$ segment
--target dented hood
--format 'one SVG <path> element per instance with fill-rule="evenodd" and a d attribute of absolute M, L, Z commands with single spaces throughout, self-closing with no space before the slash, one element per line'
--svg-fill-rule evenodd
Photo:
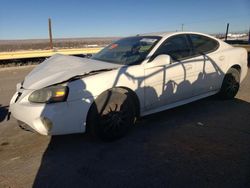
<path fill-rule="evenodd" d="M 87 74 L 91 72 L 106 69 L 112 69 L 122 67 L 122 65 L 104 62 L 91 59 L 77 57 L 69 56 L 58 54 L 56 54 L 46 60 L 42 63 L 35 67 L 25 78 L 23 84 L 23 88 L 28 89 L 39 89 L 68 80 L 76 76 L 83 75 Z"/>

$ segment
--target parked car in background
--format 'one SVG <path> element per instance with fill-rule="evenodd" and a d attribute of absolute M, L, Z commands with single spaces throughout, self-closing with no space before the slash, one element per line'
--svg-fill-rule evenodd
<path fill-rule="evenodd" d="M 132 128 L 137 118 L 143 116 L 172 108 L 216 94 L 225 99 L 232 99 L 237 94 L 240 84 L 247 74 L 247 50 L 234 47 L 220 40 L 208 35 L 194 32 L 172 32 L 170 33 L 155 33 L 138 35 L 121 39 L 109 45 L 90 58 L 83 58 L 60 55 L 54 55 L 36 67 L 26 76 L 23 82 L 17 85 L 17 90 L 10 102 L 10 110 L 12 114 L 19 122 L 21 127 L 31 129 L 43 135 L 57 135 L 86 132 L 86 130 L 103 139 L 112 140 L 122 137 Z"/>

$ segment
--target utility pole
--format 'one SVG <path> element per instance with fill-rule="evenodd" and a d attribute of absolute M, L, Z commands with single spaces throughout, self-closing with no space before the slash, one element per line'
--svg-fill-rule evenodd
<path fill-rule="evenodd" d="M 228 32 L 229 28 L 229 23 L 227 23 L 226 33 L 225 37 L 225 41 L 227 41 Z"/>
<path fill-rule="evenodd" d="M 249 27 L 248 40 L 248 44 L 250 44 L 250 27 Z"/>
<path fill-rule="evenodd" d="M 52 36 L 52 31 L 51 22 L 51 18 L 48 19 L 48 24 L 49 28 L 47 29 L 49 29 L 49 33 L 50 45 L 50 49 L 53 49 L 53 45 Z"/>
<path fill-rule="evenodd" d="M 184 24 L 182 24 L 181 27 L 181 31 L 185 30 L 184 29 Z"/>

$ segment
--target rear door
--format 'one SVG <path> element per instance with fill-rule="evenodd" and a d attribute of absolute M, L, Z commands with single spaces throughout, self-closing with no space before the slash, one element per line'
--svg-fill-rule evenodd
<path fill-rule="evenodd" d="M 224 58 L 219 56 L 221 55 L 216 51 L 219 47 L 219 43 L 215 40 L 211 38 L 202 35 L 194 34 L 189 34 L 188 36 L 193 48 L 193 54 L 196 66 L 195 74 L 197 75 L 196 81 L 194 83 L 194 95 L 199 95 L 207 93 L 211 91 L 214 91 L 219 89 L 219 84 L 221 79 L 223 79 L 223 73 L 220 68 L 220 63 L 224 63 Z"/>

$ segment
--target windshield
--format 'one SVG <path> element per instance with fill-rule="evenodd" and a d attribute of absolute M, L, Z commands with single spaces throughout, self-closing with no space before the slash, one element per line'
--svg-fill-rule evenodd
<path fill-rule="evenodd" d="M 152 48 L 154 47 L 161 37 L 155 36 L 137 36 L 135 37 L 130 37 L 121 39 L 109 45 L 99 52 L 92 57 L 92 59 L 109 62 L 119 64 L 125 65 L 138 64 L 142 62 L 146 57 Z"/>

